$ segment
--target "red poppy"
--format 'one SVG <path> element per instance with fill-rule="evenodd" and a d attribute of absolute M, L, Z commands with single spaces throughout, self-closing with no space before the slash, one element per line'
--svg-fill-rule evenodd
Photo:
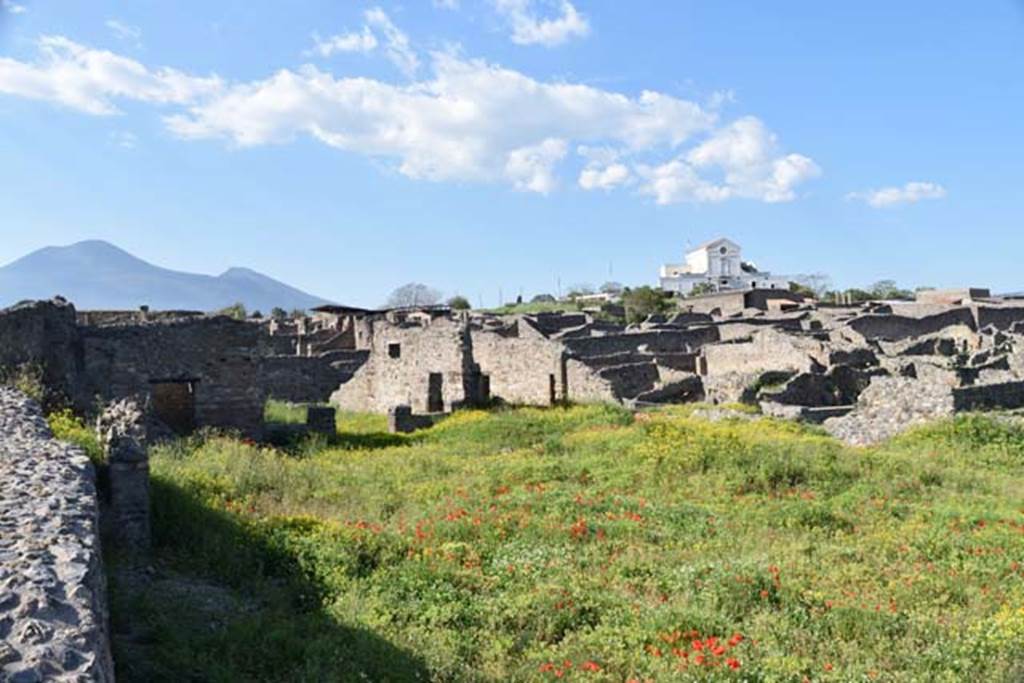
<path fill-rule="evenodd" d="M 734 658 L 730 658 L 725 661 L 728 667 L 734 670 L 738 670 L 741 666 L 740 662 Z"/>

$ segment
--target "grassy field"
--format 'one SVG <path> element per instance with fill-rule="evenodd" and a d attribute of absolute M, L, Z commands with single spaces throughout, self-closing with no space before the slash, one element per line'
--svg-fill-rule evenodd
<path fill-rule="evenodd" d="M 123 559 L 111 558 L 115 655 L 121 680 L 304 681 L 706 681 L 1010 681 L 1024 677 L 1024 431 L 973 415 L 929 427 L 874 449 L 848 449 L 814 429 L 772 420 L 710 422 L 682 406 L 634 415 L 613 406 L 458 413 L 430 430 L 409 437 L 383 434 L 382 417 L 341 415 L 338 438 L 271 448 L 222 437 L 198 438 L 158 448 L 152 458 L 156 550 L 152 569 L 134 569 Z M 276 406 L 272 418 L 299 421 L 302 411 Z"/>

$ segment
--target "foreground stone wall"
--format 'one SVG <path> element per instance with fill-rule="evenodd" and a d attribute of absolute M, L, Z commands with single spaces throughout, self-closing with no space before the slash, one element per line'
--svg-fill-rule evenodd
<path fill-rule="evenodd" d="M 114 672 L 110 656 L 105 581 L 100 551 L 97 497 L 93 467 L 81 449 L 54 440 L 37 405 L 19 392 L 0 386 L 0 586 L 0 681 L 114 681 Z"/>

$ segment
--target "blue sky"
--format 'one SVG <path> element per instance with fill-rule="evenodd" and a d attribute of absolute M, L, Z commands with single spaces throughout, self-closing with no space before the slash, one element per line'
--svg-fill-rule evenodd
<path fill-rule="evenodd" d="M 243 264 L 333 300 L 376 306 L 397 285 L 417 280 L 490 306 L 521 291 L 527 296 L 580 282 L 654 283 L 660 263 L 679 260 L 686 245 L 724 234 L 736 240 L 759 266 L 780 273 L 825 272 L 844 287 L 892 277 L 907 286 L 972 284 L 1003 290 L 1024 289 L 1024 4 L 1011 0 L 970 3 L 954 0 L 849 3 L 658 0 L 422 0 L 415 2 L 49 2 L 0 0 L 0 263 L 42 246 L 101 237 L 166 267 L 210 273 Z"/>

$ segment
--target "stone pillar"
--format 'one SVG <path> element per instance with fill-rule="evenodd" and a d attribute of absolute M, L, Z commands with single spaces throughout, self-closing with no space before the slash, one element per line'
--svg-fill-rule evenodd
<path fill-rule="evenodd" d="M 125 399 L 110 405 L 99 418 L 97 426 L 99 437 L 108 461 L 110 496 L 110 506 L 108 516 L 112 540 L 118 549 L 132 553 L 148 551 L 150 544 L 149 461 L 145 420 L 143 411 L 134 400 Z"/>
<path fill-rule="evenodd" d="M 336 408 L 327 406 L 309 406 L 307 410 L 307 418 L 306 423 L 308 428 L 311 433 L 318 433 L 330 436 L 336 434 Z"/>

